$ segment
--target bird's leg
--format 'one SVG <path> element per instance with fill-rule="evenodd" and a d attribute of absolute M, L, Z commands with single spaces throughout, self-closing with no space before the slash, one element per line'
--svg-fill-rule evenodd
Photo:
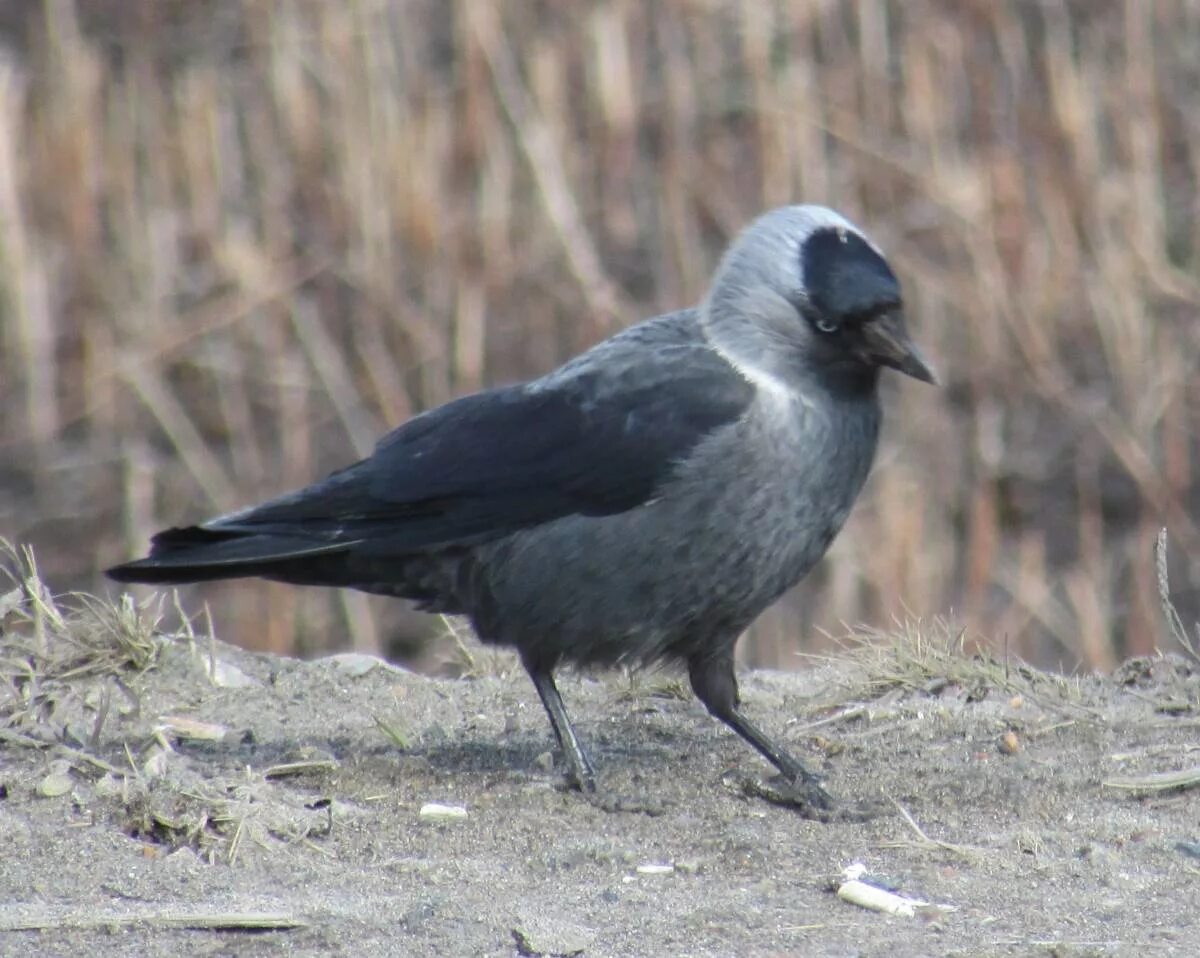
<path fill-rule="evenodd" d="M 552 670 L 524 661 L 525 667 L 539 695 L 547 713 L 556 738 L 568 764 L 573 783 L 584 792 L 594 792 L 596 787 L 594 769 L 576 735 L 553 677 Z"/>
<path fill-rule="evenodd" d="M 695 694 L 714 716 L 731 728 L 777 768 L 784 778 L 797 787 L 797 794 L 806 803 L 824 809 L 832 806 L 832 800 L 820 785 L 818 777 L 745 717 L 739 709 L 739 693 L 733 666 L 732 648 L 722 653 L 692 656 L 689 660 L 689 678 Z"/>

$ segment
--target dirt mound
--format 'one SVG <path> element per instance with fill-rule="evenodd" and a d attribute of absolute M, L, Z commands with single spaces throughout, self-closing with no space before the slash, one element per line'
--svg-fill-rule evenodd
<path fill-rule="evenodd" d="M 1134 661 L 1113 677 L 1066 679 L 1004 664 L 912 630 L 803 675 L 754 673 L 743 682 L 748 707 L 818 769 L 849 812 L 844 820 L 814 823 L 759 796 L 770 770 L 666 676 L 567 678 L 562 689 L 599 766 L 608 809 L 562 789 L 544 715 L 519 667 L 505 658 L 489 659 L 488 675 L 452 681 L 423 678 L 362 655 L 305 661 L 254 655 L 193 634 L 164 639 L 129 606 L 121 635 L 143 637 L 85 655 L 43 616 L 40 636 L 27 617 L 0 636 L 5 698 L 0 705 L 0 954 L 114 954 L 239 953 L 699 955 L 817 954 L 1147 954 L 1194 954 L 1200 857 L 1200 790 L 1186 787 L 1197 779 L 1200 675 L 1192 662 L 1168 657 Z M 834 894 L 834 879 L 855 860 L 903 894 L 955 909 L 919 908 L 912 919 L 855 908 Z"/>

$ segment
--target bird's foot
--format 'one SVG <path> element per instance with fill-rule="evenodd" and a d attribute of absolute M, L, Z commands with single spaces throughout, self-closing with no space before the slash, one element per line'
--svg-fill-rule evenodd
<path fill-rule="evenodd" d="M 566 780 L 568 787 L 579 791 L 585 796 L 592 796 L 598 793 L 594 773 L 589 769 L 586 774 L 580 774 L 576 768 L 567 774 Z"/>
<path fill-rule="evenodd" d="M 745 779 L 741 784 L 743 794 L 796 810 L 805 818 L 826 823 L 866 821 L 877 816 L 880 809 L 865 805 L 853 806 L 837 802 L 821 785 L 816 777 L 808 773 L 790 777 L 779 774 L 767 779 Z"/>
<path fill-rule="evenodd" d="M 635 796 L 616 794 L 609 792 L 585 793 L 585 799 L 594 807 L 609 814 L 641 814 L 650 817 L 659 817 L 666 813 L 669 804 L 660 799 L 646 795 Z"/>
<path fill-rule="evenodd" d="M 614 793 L 598 787 L 594 774 L 580 775 L 576 769 L 570 769 L 564 777 L 562 788 L 568 791 L 578 791 L 583 799 L 592 806 L 607 813 L 640 814 L 656 817 L 665 813 L 667 805 L 662 800 L 648 796 L 632 796 Z"/>
<path fill-rule="evenodd" d="M 755 778 L 746 780 L 741 784 L 746 794 L 799 811 L 804 817 L 820 821 L 831 821 L 836 804 L 814 776 L 805 774 L 794 776 L 777 775 L 765 780 Z"/>
<path fill-rule="evenodd" d="M 594 768 L 581 749 L 565 750 L 558 756 L 548 750 L 537 757 L 536 763 L 544 770 L 553 774 L 561 774 L 563 778 L 554 786 L 565 791 L 578 791 L 586 795 L 596 794 L 597 788 Z"/>

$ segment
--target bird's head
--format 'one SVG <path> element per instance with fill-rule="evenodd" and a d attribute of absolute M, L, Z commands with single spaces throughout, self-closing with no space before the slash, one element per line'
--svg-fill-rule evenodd
<path fill-rule="evenodd" d="M 926 382 L 936 383 L 936 375 L 908 335 L 899 282 L 877 247 L 854 225 L 828 208 L 810 205 L 781 207 L 759 217 L 732 244 L 719 267 L 702 310 L 702 321 L 712 344 L 749 378 L 792 387 L 803 386 L 806 377 L 849 387 L 873 387 L 880 367 L 889 367 Z"/>

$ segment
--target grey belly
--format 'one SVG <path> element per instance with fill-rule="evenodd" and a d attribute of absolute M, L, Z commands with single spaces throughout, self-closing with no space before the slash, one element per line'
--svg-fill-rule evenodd
<path fill-rule="evenodd" d="M 686 657 L 692 650 L 735 641 L 746 626 L 818 561 L 845 516 L 839 502 L 826 509 L 802 509 L 775 490 L 725 490 L 707 500 L 660 501 L 614 517 L 567 517 L 482 548 L 474 557 L 479 564 L 478 602 L 469 602 L 481 639 L 516 646 L 543 662 L 585 664 L 646 663 L 669 657 Z"/>

